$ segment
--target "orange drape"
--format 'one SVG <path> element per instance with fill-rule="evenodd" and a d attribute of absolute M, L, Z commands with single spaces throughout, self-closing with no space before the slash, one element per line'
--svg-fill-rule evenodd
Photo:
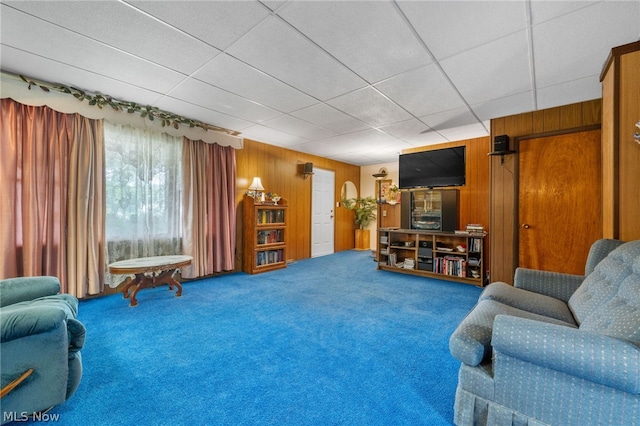
<path fill-rule="evenodd" d="M 183 149 L 183 252 L 194 257 L 192 266 L 183 270 L 183 276 L 192 278 L 234 269 L 235 243 L 235 152 L 233 148 L 191 140 L 184 138 Z"/>
<path fill-rule="evenodd" d="M 2 99 L 0 106 L 0 133 L 2 148 L 0 159 L 0 242 L 3 254 L 0 261 L 0 278 L 22 276 L 51 275 L 59 278 L 64 291 L 81 297 L 89 293 L 98 293 L 101 288 L 103 267 L 93 252 L 98 252 L 103 235 L 100 215 L 104 208 L 103 177 L 95 178 L 96 166 L 103 157 L 102 123 L 76 114 L 61 114 L 47 107 L 26 106 L 9 99 Z"/>

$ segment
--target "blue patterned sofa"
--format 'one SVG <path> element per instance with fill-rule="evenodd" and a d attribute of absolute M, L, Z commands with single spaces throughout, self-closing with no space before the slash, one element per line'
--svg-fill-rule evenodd
<path fill-rule="evenodd" d="M 83 346 L 85 337 L 85 326 L 76 319 L 78 311 L 78 301 L 74 296 L 67 294 L 60 294 L 60 283 L 56 277 L 42 277 L 25 277 L 0 280 L 0 364 L 2 395 L 0 402 L 1 423 L 15 420 L 24 421 L 25 417 L 44 410 L 63 402 L 73 394 L 78 386 L 82 375 L 82 364 L 80 350 Z"/>
<path fill-rule="evenodd" d="M 461 362 L 454 409 L 454 421 L 458 425 L 628 425 L 640 423 L 640 240 L 626 243 L 615 240 L 598 240 L 591 248 L 585 269 L 585 277 L 519 268 L 516 272 L 513 286 L 503 283 L 492 283 L 483 290 L 475 307 L 459 325 L 450 338 L 450 353 Z"/>

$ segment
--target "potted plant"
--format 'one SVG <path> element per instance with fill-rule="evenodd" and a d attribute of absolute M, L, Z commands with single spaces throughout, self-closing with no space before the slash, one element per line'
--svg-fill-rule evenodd
<path fill-rule="evenodd" d="M 370 248 L 370 234 L 369 229 L 366 229 L 369 225 L 376 217 L 377 205 L 376 200 L 370 196 L 363 198 L 355 198 L 343 200 L 343 205 L 347 208 L 355 212 L 354 221 L 358 226 L 355 237 L 356 241 L 356 249 L 367 250 Z"/>

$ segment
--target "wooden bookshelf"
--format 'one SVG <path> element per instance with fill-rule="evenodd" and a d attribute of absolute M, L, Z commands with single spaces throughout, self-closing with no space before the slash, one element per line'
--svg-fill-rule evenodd
<path fill-rule="evenodd" d="M 284 199 L 280 199 L 277 205 L 272 202 L 254 202 L 253 198 L 245 195 L 243 201 L 243 270 L 250 274 L 261 273 L 286 267 L 286 244 L 287 204 Z"/>

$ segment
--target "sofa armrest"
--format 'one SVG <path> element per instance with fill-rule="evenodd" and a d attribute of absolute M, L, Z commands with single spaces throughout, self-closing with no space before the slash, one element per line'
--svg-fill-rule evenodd
<path fill-rule="evenodd" d="M 22 277 L 0 280 L 0 307 L 31 300 L 41 297 L 55 295 L 59 293 L 61 288 L 60 283 L 57 277 L 47 276 L 39 276 L 35 277 Z"/>
<path fill-rule="evenodd" d="M 83 348 L 85 340 L 86 333 L 86 329 L 82 323 L 78 320 L 74 318 L 69 318 L 71 319 L 67 319 L 67 328 L 69 336 L 69 352 L 74 353 L 79 351 Z"/>
<path fill-rule="evenodd" d="M 63 310 L 49 306 L 26 306 L 19 309 L 0 309 L 0 342 L 5 342 L 21 338 L 27 336 L 42 333 L 50 330 L 56 327 L 61 323 L 66 320 L 66 314 Z"/>
<path fill-rule="evenodd" d="M 529 269 L 520 267 L 516 269 L 514 279 L 514 287 L 515 287 L 542 294 L 567 302 L 584 280 L 585 276 Z"/>
<path fill-rule="evenodd" d="M 493 350 L 530 363 L 634 394 L 640 394 L 640 348 L 632 343 L 604 335 L 596 334 L 572 328 L 499 314 L 494 321 L 492 337 Z"/>

